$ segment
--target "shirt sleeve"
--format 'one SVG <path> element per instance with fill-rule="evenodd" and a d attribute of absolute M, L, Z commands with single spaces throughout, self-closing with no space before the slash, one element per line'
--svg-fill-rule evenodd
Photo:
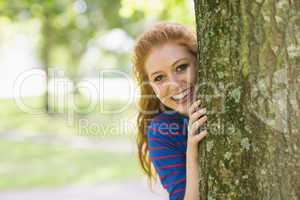
<path fill-rule="evenodd" d="M 160 179 L 162 186 L 168 191 L 170 200 L 182 200 L 184 199 L 186 184 L 186 155 L 178 146 L 183 144 L 184 142 L 181 137 L 170 129 L 168 122 L 160 120 L 157 121 L 153 120 L 148 127 L 147 133 L 148 135 L 148 141 L 149 155 L 150 159 L 153 164 Z"/>

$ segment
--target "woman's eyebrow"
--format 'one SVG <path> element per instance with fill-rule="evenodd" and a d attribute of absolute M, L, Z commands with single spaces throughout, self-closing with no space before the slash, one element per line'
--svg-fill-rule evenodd
<path fill-rule="evenodd" d="M 172 67 L 176 65 L 176 64 L 182 60 L 186 60 L 188 58 L 184 57 L 182 58 L 181 58 L 175 61 L 171 66 Z"/>
<path fill-rule="evenodd" d="M 176 64 L 182 60 L 186 60 L 188 58 L 185 57 L 183 58 L 181 58 L 175 61 L 171 66 L 172 67 L 176 65 Z M 158 73 L 163 72 L 161 71 L 157 71 L 155 72 L 154 72 L 150 75 L 152 76 Z"/>
<path fill-rule="evenodd" d="M 161 71 L 158 71 L 154 72 L 150 75 L 153 76 L 158 73 L 163 72 Z"/>

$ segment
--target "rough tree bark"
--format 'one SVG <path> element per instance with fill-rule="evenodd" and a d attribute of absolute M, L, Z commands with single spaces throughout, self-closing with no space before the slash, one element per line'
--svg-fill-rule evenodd
<path fill-rule="evenodd" d="M 212 199 L 251 199 L 293 200 L 300 199 L 300 43 L 300 0 L 232 0 L 228 1 L 210 0 L 195 0 L 195 5 L 198 41 L 199 83 L 199 95 L 209 113 L 208 128 L 210 135 L 200 146 L 200 186 L 201 200 Z"/>

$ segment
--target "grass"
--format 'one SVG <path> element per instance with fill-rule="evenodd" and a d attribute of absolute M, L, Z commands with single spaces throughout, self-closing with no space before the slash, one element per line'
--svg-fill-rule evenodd
<path fill-rule="evenodd" d="M 127 178 L 139 175 L 139 168 L 137 163 L 136 156 L 128 153 L 110 153 L 97 150 L 77 149 L 62 145 L 39 144 L 28 141 L 16 141 L 0 139 L 0 189 L 19 188 L 30 188 L 40 186 L 49 186 L 65 184 L 77 182 L 89 182 L 113 180 Z M 21 110 L 12 99 L 0 99 L 0 134 L 6 132 L 10 129 L 22 129 L 18 132 L 26 133 L 33 132 L 41 134 L 47 133 L 54 134 L 66 134 L 73 135 L 110 137 L 112 139 L 116 137 L 120 138 L 131 136 L 135 127 L 131 127 L 124 128 L 132 117 L 135 111 L 133 105 L 123 112 L 115 114 L 105 114 L 99 113 L 99 103 L 94 110 L 90 112 L 86 112 L 87 101 L 81 97 L 76 97 L 77 112 L 73 119 L 75 121 L 72 125 L 68 124 L 64 114 L 58 113 L 35 115 Z M 43 97 L 26 97 L 23 102 L 29 106 L 43 108 Z M 122 102 L 114 101 L 105 102 L 104 110 L 116 110 L 123 106 Z M 73 107 L 64 107 L 63 110 L 68 111 L 73 110 Z M 84 120 L 85 126 L 78 126 L 80 121 Z M 57 107 L 52 110 L 61 110 Z"/>
<path fill-rule="evenodd" d="M 0 142 L 0 189 L 17 188 L 30 188 L 38 186 L 49 186 L 65 184 L 77 182 L 91 182 L 113 180 L 121 180 L 126 178 L 139 176 L 139 171 L 135 155 L 124 153 L 111 153 L 94 150 L 80 149 L 74 149 L 61 145 L 55 145 L 35 144 L 28 142 L 21 142 L 2 140 Z"/>
<path fill-rule="evenodd" d="M 41 132 L 53 132 L 59 130 L 62 134 L 62 132 L 67 133 L 73 129 L 60 119 L 56 117 L 52 117 L 45 114 L 40 115 L 36 115 L 24 111 L 17 105 L 13 99 L 0 99 L 0 111 L 1 109 L 0 116 L 1 119 L 0 124 L 0 131 L 5 131 L 9 129 L 24 129 L 32 131 Z M 41 97 L 28 97 L 24 99 L 25 104 L 31 107 L 42 107 L 43 102 Z"/>

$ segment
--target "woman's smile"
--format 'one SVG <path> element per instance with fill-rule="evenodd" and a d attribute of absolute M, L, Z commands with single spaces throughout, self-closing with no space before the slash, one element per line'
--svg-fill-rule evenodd
<path fill-rule="evenodd" d="M 180 92 L 177 94 L 170 97 L 171 99 L 172 100 L 178 104 L 185 104 L 192 101 L 193 100 L 194 92 L 194 87 L 190 87 L 190 88 L 185 89 Z"/>

